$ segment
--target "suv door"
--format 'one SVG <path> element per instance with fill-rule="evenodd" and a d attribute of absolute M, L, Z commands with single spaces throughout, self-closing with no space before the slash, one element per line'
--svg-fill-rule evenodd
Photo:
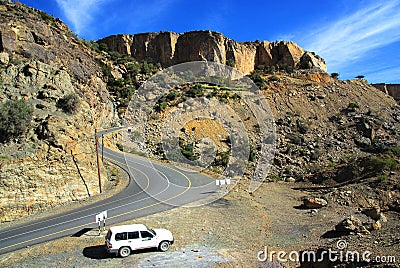
<path fill-rule="evenodd" d="M 157 242 L 155 236 L 150 232 L 148 231 L 140 231 L 141 240 L 141 244 L 142 248 L 150 248 L 159 246 L 157 244 Z"/>
<path fill-rule="evenodd" d="M 138 231 L 134 231 L 132 232 L 128 232 L 127 235 L 128 241 L 127 239 L 128 244 L 132 250 L 135 250 L 141 248 L 141 241 L 139 236 L 139 232 Z"/>

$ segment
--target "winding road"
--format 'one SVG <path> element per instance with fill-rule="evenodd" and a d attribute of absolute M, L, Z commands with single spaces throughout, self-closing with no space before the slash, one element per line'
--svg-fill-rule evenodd
<path fill-rule="evenodd" d="M 128 186 L 124 190 L 109 198 L 59 214 L 45 217 L 8 228 L 0 229 L 0 254 L 11 252 L 18 249 L 58 238 L 72 235 L 99 227 L 95 222 L 95 216 L 101 212 L 107 210 L 107 226 L 112 225 L 120 222 L 137 218 L 156 213 L 203 199 L 217 192 L 217 186 L 212 178 L 190 170 L 178 168 L 172 165 L 148 160 L 147 158 L 119 152 L 104 148 L 104 157 L 109 161 L 119 166 L 128 172 L 131 179 Z M 98 133 L 99 136 L 111 131 L 107 130 Z"/>

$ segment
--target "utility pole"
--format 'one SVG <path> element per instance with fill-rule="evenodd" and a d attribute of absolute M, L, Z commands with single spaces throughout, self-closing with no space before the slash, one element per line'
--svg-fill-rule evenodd
<path fill-rule="evenodd" d="M 102 153 L 101 158 L 103 163 L 104 161 L 104 136 L 103 133 L 101 137 L 102 137 L 101 143 L 102 147 Z"/>
<path fill-rule="evenodd" d="M 95 129 L 95 136 L 96 150 L 97 166 L 98 171 L 99 187 L 99 192 L 102 193 L 101 181 L 100 168 L 99 154 L 98 150 L 99 148 L 98 144 L 98 140 L 97 129 Z"/>

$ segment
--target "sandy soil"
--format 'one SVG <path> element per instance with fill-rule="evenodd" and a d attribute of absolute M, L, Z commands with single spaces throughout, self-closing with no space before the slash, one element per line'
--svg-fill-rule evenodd
<path fill-rule="evenodd" d="M 151 227 L 170 229 L 174 235 L 176 241 L 168 252 L 158 252 L 154 250 L 140 251 L 126 258 L 121 258 L 106 254 L 104 246 L 104 233 L 99 237 L 94 229 L 80 237 L 67 237 L 16 251 L 12 253 L 0 255 L 0 267 L 170 267 L 284 267 L 300 266 L 298 262 L 282 263 L 258 260 L 257 256 L 264 257 L 264 252 L 259 255 L 260 251 L 289 251 L 315 250 L 329 247 L 335 250 L 338 240 L 344 240 L 349 249 L 368 250 L 376 254 L 396 255 L 399 260 L 399 241 L 400 215 L 392 211 L 385 214 L 388 220 L 379 231 L 374 231 L 367 235 L 357 235 L 335 236 L 329 235 L 337 223 L 347 216 L 357 213 L 357 209 L 350 206 L 344 206 L 328 198 L 328 206 L 320 209 L 305 209 L 301 206 L 303 197 L 317 193 L 297 190 L 293 189 L 302 185 L 298 183 L 276 182 L 265 183 L 253 194 L 248 193 L 246 185 L 240 182 L 226 196 L 211 204 L 198 207 L 181 207 L 124 223 L 144 223 Z"/>

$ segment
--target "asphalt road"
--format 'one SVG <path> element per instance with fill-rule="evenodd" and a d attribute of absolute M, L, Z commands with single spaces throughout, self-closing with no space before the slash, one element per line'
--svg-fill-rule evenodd
<path fill-rule="evenodd" d="M 9 228 L 0 229 L 0 255 L 9 252 L 25 247 L 66 236 L 74 235 L 99 226 L 95 222 L 95 216 L 101 212 L 107 210 L 108 217 L 106 221 L 107 226 L 159 212 L 206 198 L 217 191 L 217 186 L 212 178 L 189 170 L 178 168 L 168 164 L 155 162 L 139 156 L 118 152 L 104 148 L 104 158 L 118 165 L 129 173 L 131 179 L 127 188 L 112 197 L 59 214 L 45 217 Z M 150 226 L 156 228 L 158 226 Z"/>

